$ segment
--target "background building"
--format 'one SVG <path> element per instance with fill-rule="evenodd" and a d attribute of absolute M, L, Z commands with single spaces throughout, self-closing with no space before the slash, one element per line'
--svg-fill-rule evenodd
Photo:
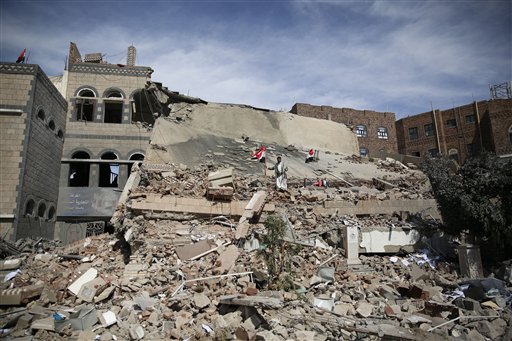
<path fill-rule="evenodd" d="M 383 151 L 390 152 L 397 152 L 397 143 L 395 129 L 395 114 L 388 112 L 384 113 L 367 110 L 359 110 L 347 108 L 336 108 L 329 106 L 319 106 L 300 103 L 295 103 L 290 112 L 297 115 L 329 120 L 347 125 L 348 127 L 352 129 L 358 138 L 360 155 L 365 156 Z"/>
<path fill-rule="evenodd" d="M 127 65 L 111 64 L 104 61 L 102 53 L 92 53 L 82 56 L 75 43 L 70 43 L 67 67 L 62 76 L 53 77 L 52 81 L 60 90 L 68 102 L 67 125 L 60 175 L 60 184 L 58 214 L 58 230 L 55 236 L 66 242 L 82 238 L 89 234 L 103 232 L 107 222 L 112 215 L 133 163 L 143 159 L 155 118 L 152 114 L 158 111 L 155 103 L 150 100 L 145 88 L 153 71 L 150 67 L 135 66 L 136 52 L 133 46 L 128 48 Z"/>
<path fill-rule="evenodd" d="M 0 63 L 0 135 L 2 139 L 0 146 L 0 228 L 1 237 L 10 240 L 38 236 L 53 239 L 58 197 L 60 162 L 63 148 L 66 120 L 66 101 L 38 65 L 7 63 Z"/>
<path fill-rule="evenodd" d="M 441 154 L 450 156 L 462 164 L 467 158 L 483 150 L 491 151 L 499 156 L 512 156 L 512 99 L 495 99 L 477 102 L 446 110 L 434 110 L 398 120 L 396 126 L 399 153 L 414 156 L 421 156 Z"/>

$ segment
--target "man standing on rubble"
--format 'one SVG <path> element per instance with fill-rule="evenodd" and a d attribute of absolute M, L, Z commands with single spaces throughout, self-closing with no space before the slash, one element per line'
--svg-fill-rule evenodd
<path fill-rule="evenodd" d="M 278 156 L 277 159 L 277 163 L 271 168 L 269 169 L 274 169 L 276 180 L 276 189 L 280 190 L 287 191 L 287 176 L 286 171 L 287 173 L 288 169 L 284 162 L 282 160 L 280 156 Z"/>

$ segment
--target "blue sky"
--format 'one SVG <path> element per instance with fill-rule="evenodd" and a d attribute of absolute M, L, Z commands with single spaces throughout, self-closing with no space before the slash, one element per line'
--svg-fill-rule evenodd
<path fill-rule="evenodd" d="M 82 53 L 103 52 L 110 63 L 126 63 L 126 48 L 133 43 L 137 50 L 137 65 L 151 66 L 155 71 L 152 78 L 173 90 L 215 102 L 240 103 L 277 110 L 289 110 L 295 102 L 395 112 L 398 118 L 428 111 L 433 103 L 434 108 L 445 109 L 489 98 L 489 84 L 497 84 L 512 80 L 512 1 L 438 1 L 383 0 L 379 1 L 265 1 L 261 0 L 203 1 L 83 1 L 3 0 L 0 4 L 0 60 L 13 62 L 25 47 L 29 52 L 29 62 L 40 64 L 48 75 L 62 74 L 70 40 L 75 42 Z"/>

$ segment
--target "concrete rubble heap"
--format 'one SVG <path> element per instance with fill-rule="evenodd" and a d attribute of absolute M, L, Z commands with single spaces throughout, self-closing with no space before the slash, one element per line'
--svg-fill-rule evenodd
<path fill-rule="evenodd" d="M 2 281 L 0 285 L 0 333 L 12 340 L 301 340 L 491 340 L 512 338 L 510 266 L 505 268 L 503 281 L 493 278 L 464 280 L 439 246 L 441 242 L 431 238 L 440 218 L 426 178 L 415 166 L 392 160 L 368 160 L 352 155 L 357 149 L 357 141 L 349 129 L 339 124 L 229 104 L 215 104 L 193 99 L 185 101 L 165 92 L 160 100 L 170 114 L 157 120 L 144 163 L 133 168 L 111 221 L 116 232 L 92 236 L 70 245 L 27 240 L 16 244 L 0 243 Z M 267 171 L 278 155 L 282 155 L 289 168 L 288 192 L 275 191 L 272 171 Z M 276 216 L 282 218 L 284 233 L 271 242 L 272 231 L 267 228 Z M 321 149 L 323 154 L 313 162 L 304 164 L 304 156 L 309 147 Z M 266 145 L 266 163 L 250 159 L 251 152 Z M 277 275 L 271 271 L 276 259 L 287 267 Z M 327 181 L 328 187 L 313 186 L 321 178 Z M 307 135 L 297 134 L 308 127 L 315 127 Z"/>
<path fill-rule="evenodd" d="M 440 261 L 435 264 L 422 253 L 408 253 L 402 250 L 395 254 L 359 256 L 361 263 L 358 267 L 348 266 L 340 242 L 341 226 L 350 225 L 363 229 L 376 224 L 390 228 L 420 227 L 414 220 L 405 220 L 400 214 L 370 215 L 365 216 L 332 214 L 323 204 L 337 200 L 354 201 L 396 198 L 397 193 L 413 193 L 400 187 L 407 182 L 420 197 L 429 198 L 428 190 L 421 191 L 423 178 L 412 179 L 409 172 L 388 189 L 378 190 L 372 182 L 353 179 L 353 188 L 341 181 L 337 187 L 319 188 L 306 184 L 292 186 L 287 193 L 274 191 L 271 178 L 260 175 L 243 175 L 230 169 L 201 166 L 190 169 L 186 166 L 167 164 L 165 170 L 146 164 L 132 174 L 132 187 L 127 189 L 112 221 L 117 233 L 93 236 L 71 245 L 18 250 L 14 244 L 4 250 L 11 255 L 2 263 L 2 273 L 8 280 L 2 282 L 0 294 L 2 332 L 11 340 L 204 340 L 208 339 L 273 340 L 372 340 L 384 339 L 417 340 L 455 339 L 460 340 L 509 340 L 511 335 L 510 284 L 494 279 L 465 283 L 479 290 L 461 295 L 461 281 L 449 262 Z M 293 258 L 293 286 L 287 290 L 267 286 L 267 266 L 257 254 L 263 246 L 261 236 L 267 233 L 263 222 L 273 213 L 287 218 L 292 237 L 286 236 L 287 243 L 301 244 L 302 248 Z M 212 182 L 220 179 L 233 190 L 231 198 L 218 200 L 205 199 Z M 301 180 L 292 178 L 289 182 L 299 184 Z"/>

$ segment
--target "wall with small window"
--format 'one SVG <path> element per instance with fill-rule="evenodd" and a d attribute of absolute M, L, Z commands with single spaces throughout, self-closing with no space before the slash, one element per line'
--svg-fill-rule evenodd
<path fill-rule="evenodd" d="M 54 215 L 58 200 L 59 186 L 60 164 L 63 149 L 66 124 L 67 103 L 43 72 L 38 72 L 35 78 L 36 85 L 31 96 L 33 104 L 30 113 L 30 122 L 27 126 L 26 130 L 29 135 L 22 156 L 23 178 L 19 189 L 21 197 L 21 203 L 19 210 L 19 219 L 15 238 L 31 237 L 38 236 L 53 239 L 55 221 L 48 218 Z"/>

